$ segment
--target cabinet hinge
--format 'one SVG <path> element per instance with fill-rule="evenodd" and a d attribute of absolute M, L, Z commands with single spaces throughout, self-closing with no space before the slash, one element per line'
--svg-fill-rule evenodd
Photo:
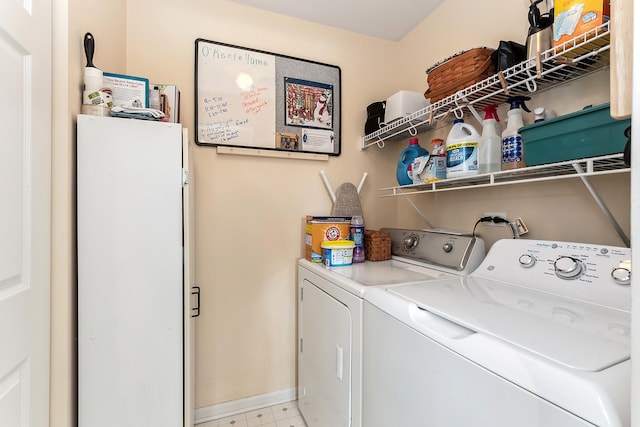
<path fill-rule="evenodd" d="M 193 305 L 193 299 L 192 299 L 191 316 L 195 318 L 200 316 L 200 287 L 198 286 L 193 286 L 191 292 L 192 298 L 194 297 L 195 297 L 195 308 Z"/>
<path fill-rule="evenodd" d="M 303 351 L 303 338 L 300 338 L 300 353 L 304 352 Z"/>
<path fill-rule="evenodd" d="M 189 183 L 189 171 L 183 168 L 182 171 L 182 187 L 183 187 Z"/>

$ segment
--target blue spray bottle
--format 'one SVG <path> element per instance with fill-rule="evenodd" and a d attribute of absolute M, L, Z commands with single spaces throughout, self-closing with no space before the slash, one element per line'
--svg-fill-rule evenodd
<path fill-rule="evenodd" d="M 530 112 L 525 103 L 531 97 L 521 96 L 514 96 L 507 99 L 506 103 L 510 104 L 506 129 L 502 132 L 502 170 L 507 170 L 525 167 L 524 156 L 524 151 L 521 137 L 519 130 L 524 124 L 522 114 L 522 110 Z"/>

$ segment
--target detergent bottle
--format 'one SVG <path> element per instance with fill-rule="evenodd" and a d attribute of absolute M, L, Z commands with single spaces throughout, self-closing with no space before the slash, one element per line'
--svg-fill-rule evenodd
<path fill-rule="evenodd" d="M 353 263 L 365 262 L 364 238 L 364 234 L 365 228 L 363 217 L 360 215 L 352 216 L 350 227 L 350 238 L 355 244 L 352 260 Z"/>
<path fill-rule="evenodd" d="M 484 108 L 485 117 L 482 123 L 483 126 L 482 135 L 479 141 L 478 158 L 479 168 L 478 166 L 479 173 L 486 173 L 495 172 L 501 170 L 502 156 L 502 139 L 499 133 L 497 133 L 497 126 L 499 119 L 497 113 L 498 106 L 495 103 Z"/>
<path fill-rule="evenodd" d="M 410 138 L 409 146 L 401 152 L 398 161 L 396 175 L 399 185 L 408 185 L 413 184 L 413 178 L 411 166 L 415 158 L 422 156 L 428 155 L 428 151 L 419 145 L 419 141 L 418 138 Z"/>
<path fill-rule="evenodd" d="M 428 171 L 428 167 L 430 163 L 431 156 L 428 154 L 423 156 L 419 156 L 414 159 L 411 166 L 411 175 L 413 180 L 413 184 L 419 184 L 423 183 L 426 178 L 426 175 Z"/>
<path fill-rule="evenodd" d="M 453 126 L 448 135 L 446 142 L 446 179 L 477 174 L 478 172 L 478 148 L 480 135 L 474 127 L 466 123 L 461 119 L 456 119 Z"/>
<path fill-rule="evenodd" d="M 428 182 L 447 178 L 446 177 L 446 157 L 445 140 L 438 138 L 432 140 L 432 149 L 428 167 L 427 177 L 426 181 Z"/>
<path fill-rule="evenodd" d="M 429 155 L 417 157 L 412 164 L 413 183 L 416 184 L 427 183 L 447 178 L 446 177 L 446 161 L 445 140 L 438 138 L 432 140 L 432 150 Z"/>
<path fill-rule="evenodd" d="M 524 151 L 521 137 L 519 130 L 524 124 L 522 114 L 522 110 L 530 112 L 525 103 L 526 100 L 530 100 L 530 97 L 522 96 L 515 96 L 507 98 L 506 102 L 511 105 L 508 114 L 507 126 L 502 135 L 502 170 L 507 170 L 525 167 L 524 156 Z"/>

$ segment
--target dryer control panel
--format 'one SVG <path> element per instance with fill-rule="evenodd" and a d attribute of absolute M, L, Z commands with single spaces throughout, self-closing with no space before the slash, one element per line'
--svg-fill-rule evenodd
<path fill-rule="evenodd" d="M 392 256 L 408 259 L 429 267 L 457 274 L 469 274 L 480 264 L 484 257 L 485 248 L 483 240 L 468 233 L 440 230 L 419 230 L 384 228 L 381 230 L 387 232 L 391 235 L 392 246 L 391 250 Z"/>

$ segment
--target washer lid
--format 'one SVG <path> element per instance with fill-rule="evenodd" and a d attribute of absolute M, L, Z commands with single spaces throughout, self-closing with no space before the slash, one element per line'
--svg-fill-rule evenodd
<path fill-rule="evenodd" d="M 424 309 L 477 332 L 488 334 L 572 369 L 596 372 L 630 358 L 630 313 L 560 297 L 487 279 L 471 277 L 460 277 L 415 284 L 401 285 L 387 291 L 413 302 Z"/>

